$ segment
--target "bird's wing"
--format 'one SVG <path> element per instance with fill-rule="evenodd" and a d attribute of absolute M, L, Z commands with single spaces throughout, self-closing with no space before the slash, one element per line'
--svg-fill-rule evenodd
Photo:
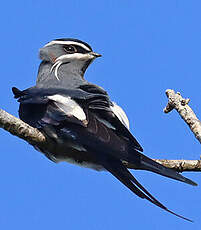
<path fill-rule="evenodd" d="M 37 88 L 33 87 L 23 91 L 18 90 L 17 88 L 13 87 L 13 93 L 20 103 L 19 114 L 21 119 L 34 127 L 40 128 L 40 126 L 47 125 L 59 125 L 63 122 L 67 122 L 67 121 L 78 124 L 84 126 L 88 124 L 86 115 L 83 110 L 78 104 L 78 103 L 69 96 L 72 92 L 71 90 L 69 91 L 54 89 L 45 89 Z M 78 98 L 79 97 L 76 91 L 72 94 Z"/>
<path fill-rule="evenodd" d="M 118 105 L 113 102 L 110 101 L 108 96 L 106 92 L 102 88 L 95 85 L 89 84 L 91 85 L 84 85 L 80 86 L 80 89 L 85 92 L 90 93 L 91 95 L 95 94 L 93 95 L 95 96 L 88 100 L 88 108 L 92 111 L 93 111 L 97 114 L 99 118 L 111 125 L 114 129 L 117 135 L 121 136 L 123 138 L 128 139 L 133 148 L 138 150 L 143 151 L 143 149 L 134 136 L 130 133 L 129 128 L 129 122 L 127 117 L 125 113 Z"/>
<path fill-rule="evenodd" d="M 88 103 L 88 107 L 90 111 L 94 114 L 91 119 L 91 126 L 93 126 L 93 120 L 97 127 L 103 127 L 99 129 L 101 130 L 106 129 L 109 137 L 110 142 L 107 146 L 111 145 L 117 147 L 118 151 L 114 150 L 110 150 L 110 154 L 121 160 L 124 160 L 136 166 L 136 168 L 148 170 L 167 177 L 184 182 L 185 183 L 196 186 L 197 184 L 191 180 L 183 176 L 179 173 L 160 164 L 147 157 L 138 151 L 138 150 L 142 151 L 142 148 L 137 141 L 129 131 L 126 126 L 119 117 L 117 113 L 114 113 L 114 109 L 111 109 L 113 105 L 108 99 L 108 97 L 104 97 L 98 96 L 100 97 L 95 97 L 90 99 Z M 107 95 L 103 89 L 93 85 L 88 86 L 82 86 L 82 89 L 88 92 L 96 92 L 96 93 L 100 91 L 99 95 L 103 94 L 104 96 Z M 125 115 L 122 115 L 123 110 L 119 110 L 125 122 Z M 101 136 L 97 130 L 96 137 Z M 94 120 L 94 116 L 96 119 Z"/>

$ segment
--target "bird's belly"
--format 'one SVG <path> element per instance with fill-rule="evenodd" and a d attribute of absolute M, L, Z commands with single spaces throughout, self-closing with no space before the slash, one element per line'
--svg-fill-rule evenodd
<path fill-rule="evenodd" d="M 87 168 L 90 168 L 99 171 L 105 170 L 103 166 L 95 162 L 94 161 L 94 160 L 90 158 L 89 154 L 84 151 L 79 151 L 76 149 L 69 148 L 65 148 L 65 151 L 61 151 L 61 148 L 58 152 L 60 153 L 52 153 L 37 147 L 38 146 L 34 146 L 34 148 L 44 154 L 47 158 L 56 163 L 63 162 L 71 163 L 72 164 Z"/>
<path fill-rule="evenodd" d="M 103 166 L 92 162 L 82 161 L 83 162 L 79 161 L 76 161 L 75 159 L 68 157 L 64 157 L 66 158 L 58 158 L 55 160 L 59 163 L 60 162 L 65 162 L 80 166 L 81 167 L 90 168 L 95 170 L 100 171 L 104 170 Z"/>

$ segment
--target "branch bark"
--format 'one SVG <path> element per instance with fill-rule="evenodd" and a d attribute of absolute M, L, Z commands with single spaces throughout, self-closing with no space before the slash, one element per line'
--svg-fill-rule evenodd
<path fill-rule="evenodd" d="M 0 110 L 0 128 L 2 128 L 12 134 L 24 140 L 30 144 L 39 146 L 41 148 L 52 149 L 54 145 L 53 141 L 37 129 L 30 126 L 21 120 L 13 116 L 5 111 L 1 109 Z M 154 159 L 154 160 L 163 165 L 169 168 L 171 168 L 179 172 L 188 171 L 201 171 L 201 160 L 164 160 Z M 126 162 L 123 163 L 129 168 L 132 169 L 136 169 L 133 165 Z"/>
<path fill-rule="evenodd" d="M 190 171 L 192 172 L 201 171 L 201 160 L 176 160 L 158 159 L 152 159 L 159 163 L 178 172 Z M 124 162 L 124 165 L 129 168 L 132 169 L 138 169 L 133 165 L 129 163 L 125 162 Z"/>
<path fill-rule="evenodd" d="M 191 99 L 187 99 L 183 98 L 179 92 L 175 93 L 175 91 L 170 89 L 166 90 L 166 92 L 168 99 L 168 103 L 164 110 L 165 113 L 168 113 L 174 109 L 178 112 L 181 117 L 187 124 L 191 130 L 194 134 L 198 141 L 201 143 L 201 123 L 193 111 L 188 104 L 190 100 Z"/>
<path fill-rule="evenodd" d="M 7 131 L 13 135 L 18 137 L 24 140 L 30 144 L 32 145 L 36 145 L 41 148 L 45 148 L 50 149 L 48 148 L 53 148 L 54 144 L 52 140 L 46 136 L 41 132 L 37 129 L 32 127 L 18 118 L 15 117 L 5 111 L 1 109 L 0 110 L 0 128 L 2 128 Z"/>

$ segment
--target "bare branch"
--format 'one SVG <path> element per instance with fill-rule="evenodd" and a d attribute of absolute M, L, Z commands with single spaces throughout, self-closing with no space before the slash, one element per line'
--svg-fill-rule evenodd
<path fill-rule="evenodd" d="M 179 92 L 175 93 L 175 92 L 176 91 L 169 89 L 165 91 L 168 98 L 168 103 L 164 110 L 165 113 L 168 113 L 174 109 L 178 110 L 177 111 L 185 122 L 187 123 L 193 133 L 200 143 L 201 143 L 201 123 L 193 111 L 188 104 L 190 100 L 191 99 L 184 99 Z"/>
<path fill-rule="evenodd" d="M 180 172 L 189 171 L 201 171 L 201 160 L 176 160 L 158 159 L 152 159 L 154 160 L 162 165 L 175 170 L 176 171 Z M 124 162 L 124 165 L 129 168 L 132 169 L 138 169 L 133 165 L 129 163 L 125 162 Z"/>
<path fill-rule="evenodd" d="M 34 128 L 30 126 L 21 120 L 11 115 L 5 111 L 1 109 L 0 110 L 0 127 L 14 135 L 24 140 L 30 144 L 32 145 L 36 145 L 42 148 L 51 149 L 54 147 L 54 142 L 37 129 Z M 201 160 L 154 160 L 169 168 L 171 168 L 175 170 L 180 172 L 185 171 L 201 171 Z M 129 168 L 131 169 L 135 169 L 137 168 L 133 165 L 126 162 L 123 163 Z"/>
<path fill-rule="evenodd" d="M 41 132 L 37 129 L 32 127 L 26 123 L 19 119 L 13 116 L 5 111 L 1 109 L 0 110 L 0 128 L 2 128 L 12 134 L 24 140 L 30 144 L 32 145 L 36 145 L 42 148 L 44 147 L 49 148 L 48 146 L 50 146 L 54 145 L 54 144 L 51 139 L 46 136 Z"/>

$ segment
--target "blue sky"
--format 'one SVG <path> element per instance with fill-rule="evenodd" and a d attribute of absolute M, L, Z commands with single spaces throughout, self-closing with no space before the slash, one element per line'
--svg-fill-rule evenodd
<path fill-rule="evenodd" d="M 131 130 L 144 148 L 144 153 L 153 158 L 182 159 L 199 159 L 201 153 L 200 145 L 188 128 L 175 111 L 167 115 L 163 113 L 163 108 L 166 104 L 165 89 L 170 88 L 181 92 L 183 96 L 192 99 L 190 104 L 199 117 L 201 117 L 200 102 L 201 50 L 201 26 L 200 1 L 175 0 L 165 1 L 114 1 L 109 0 L 95 1 L 79 1 L 75 0 L 63 1 L 20 0 L 11 2 L 5 1 L 1 4 L 0 24 L 1 28 L 0 57 L 1 66 L 0 71 L 1 80 L 0 91 L 0 107 L 17 116 L 18 104 L 13 98 L 10 87 L 15 86 L 24 89 L 34 85 L 40 60 L 38 58 L 38 49 L 52 39 L 64 37 L 72 37 L 81 39 L 89 43 L 95 51 L 100 53 L 104 56 L 98 59 L 91 65 L 86 74 L 87 80 L 102 86 L 107 90 L 113 100 L 124 108 L 130 120 Z M 0 182 L 0 227 L 5 230 L 12 229 L 69 229 L 73 230 L 84 229 L 90 230 L 95 229 L 155 229 L 200 229 L 201 201 L 201 187 L 192 187 L 148 172 L 132 171 L 139 181 L 154 195 L 163 203 L 172 210 L 194 220 L 194 224 L 189 223 L 163 211 L 144 200 L 138 198 L 108 173 L 104 172 L 100 173 L 65 163 L 55 164 L 47 159 L 22 140 L 12 136 L 0 129 L 1 153 Z M 200 184 L 201 180 L 201 173 L 183 173 L 188 177 Z"/>

